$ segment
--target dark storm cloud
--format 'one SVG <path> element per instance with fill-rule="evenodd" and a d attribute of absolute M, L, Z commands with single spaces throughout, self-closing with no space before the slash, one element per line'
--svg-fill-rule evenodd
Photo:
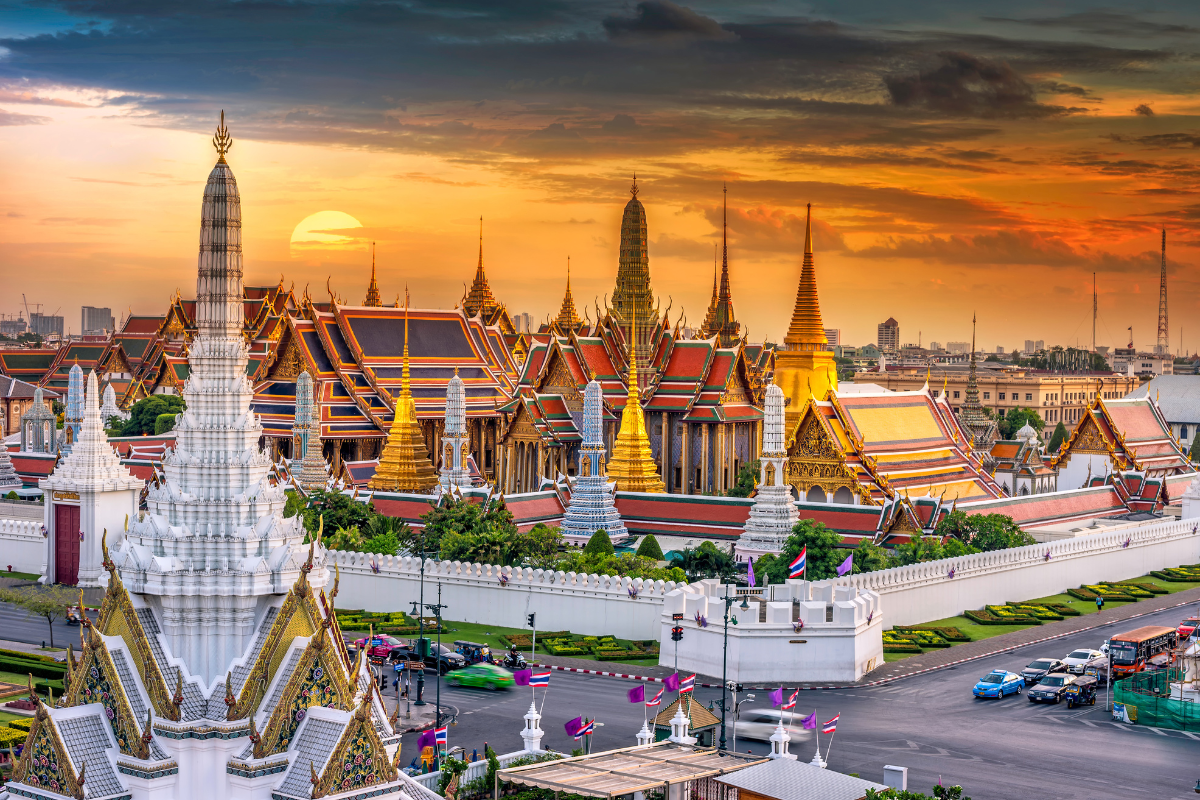
<path fill-rule="evenodd" d="M 1087 34 L 1127 38 L 1131 36 L 1182 36 L 1200 33 L 1200 29 L 1186 25 L 1157 23 L 1144 17 L 1106 10 L 1092 10 L 1054 17 L 1024 18 L 984 17 L 986 21 L 1011 23 L 1041 28 L 1058 28 Z"/>
<path fill-rule="evenodd" d="M 1005 62 L 994 61 L 959 52 L 945 51 L 937 55 L 941 62 L 937 67 L 912 75 L 887 76 L 885 82 L 892 102 L 898 106 L 927 108 L 933 111 L 959 116 L 976 116 L 984 118 L 1038 118 L 1063 115 L 1083 110 L 1039 103 L 1033 86 Z"/>
<path fill-rule="evenodd" d="M 1108 137 L 1113 141 L 1120 143 L 1133 143 L 1149 148 L 1200 148 L 1200 132 L 1180 132 L 1172 133 L 1157 134 L 1142 136 L 1132 136 L 1120 134 L 1112 134 Z"/>
<path fill-rule="evenodd" d="M 1143 103 L 1135 107 L 1132 111 L 1133 114 L 1150 117 L 1155 116 L 1155 113 L 1149 105 Z"/>
<path fill-rule="evenodd" d="M 690 9 L 665 0 L 649 0 L 637 4 L 635 15 L 631 18 L 617 15 L 608 16 L 603 21 L 603 27 L 610 37 L 617 39 L 624 37 L 645 37 L 656 40 L 679 37 L 713 39 L 729 39 L 733 34 L 725 30 L 714 20 Z"/>

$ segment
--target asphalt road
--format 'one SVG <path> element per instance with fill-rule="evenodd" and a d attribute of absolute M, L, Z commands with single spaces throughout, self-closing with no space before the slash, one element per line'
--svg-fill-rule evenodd
<path fill-rule="evenodd" d="M 975 700 L 970 691 L 976 680 L 995 667 L 1017 671 L 1039 656 L 1062 657 L 1077 647 L 1097 647 L 1105 637 L 1125 629 L 1153 624 L 1174 625 L 1185 615 L 1177 608 L 1131 622 L 1116 623 L 1107 631 L 1091 631 L 874 688 L 801 692 L 796 711 L 806 714 L 816 710 L 820 722 L 842 713 L 828 760 L 831 769 L 882 782 L 883 765 L 909 766 L 909 789 L 927 792 L 940 779 L 948 785 L 958 783 L 973 800 L 1082 800 L 1141 796 L 1162 799 L 1191 797 L 1200 772 L 1200 735 L 1114 723 L 1099 697 L 1095 708 L 1074 709 L 1029 703 L 1024 695 L 989 701 Z M 577 715 L 593 716 L 603 725 L 594 737 L 593 751 L 634 745 L 641 706 L 628 703 L 626 692 L 635 682 L 555 671 L 543 710 L 544 746 L 567 752 L 578 744 L 565 734 L 562 724 Z M 442 686 L 442 699 L 461 710 L 449 734 L 450 744 L 464 747 L 468 753 L 488 741 L 500 754 L 522 748 L 519 735 L 530 700 L 529 688 L 498 693 Z M 816 748 L 810 731 L 808 740 L 792 742 L 791 750 L 807 762 Z M 404 736 L 404 764 L 416 753 L 416 733 Z M 738 750 L 766 753 L 769 744 L 739 740 Z M 720 696 L 720 691 L 699 689 L 696 696 L 705 704 Z M 745 709 L 770 706 L 764 692 L 757 692 L 756 702 Z M 821 735 L 822 753 L 830 739 Z"/>
<path fill-rule="evenodd" d="M 42 617 L 30 616 L 21 608 L 5 603 L 0 603 L 0 639 L 35 644 L 50 643 L 50 627 Z M 79 635 L 78 626 L 68 624 L 62 618 L 53 624 L 53 640 L 55 646 L 65 648 L 68 643 L 75 643 L 78 649 Z M 95 614 L 90 615 L 95 619 Z"/>

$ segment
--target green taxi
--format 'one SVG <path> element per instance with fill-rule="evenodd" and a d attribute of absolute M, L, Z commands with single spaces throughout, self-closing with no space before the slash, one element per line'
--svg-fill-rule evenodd
<path fill-rule="evenodd" d="M 514 686 L 514 680 L 511 672 L 499 666 L 483 663 L 479 663 L 450 673 L 448 679 L 451 685 L 485 688 L 493 691 Z"/>

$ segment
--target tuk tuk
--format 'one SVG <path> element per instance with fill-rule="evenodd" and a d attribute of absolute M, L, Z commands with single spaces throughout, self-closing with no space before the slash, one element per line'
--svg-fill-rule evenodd
<path fill-rule="evenodd" d="M 1085 675 L 1078 678 L 1072 683 L 1066 687 L 1064 691 L 1068 708 L 1072 708 L 1078 705 L 1094 705 L 1096 697 L 1097 679 L 1091 676 Z"/>
<path fill-rule="evenodd" d="M 461 640 L 455 641 L 456 649 L 464 658 L 468 666 L 478 663 L 492 663 L 490 648 L 488 645 Z"/>
<path fill-rule="evenodd" d="M 1095 679 L 1099 686 L 1107 686 L 1108 682 L 1108 665 L 1107 658 L 1098 658 L 1092 660 L 1085 666 L 1084 675 Z"/>

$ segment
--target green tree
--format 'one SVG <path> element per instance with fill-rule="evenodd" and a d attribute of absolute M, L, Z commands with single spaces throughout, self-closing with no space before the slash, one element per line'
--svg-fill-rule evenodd
<path fill-rule="evenodd" d="M 56 620 L 65 618 L 68 608 L 78 602 L 78 591 L 69 587 L 60 585 L 39 585 L 0 590 L 0 602 L 11 603 L 25 610 L 28 616 L 40 616 L 48 623 L 50 647 L 54 647 L 54 631 L 53 624 Z"/>
<path fill-rule="evenodd" d="M 774 565 L 779 559 L 776 555 L 768 553 L 757 558 L 753 564 L 757 585 L 769 585 L 772 574 L 779 574 Z"/>
<path fill-rule="evenodd" d="M 159 435 L 173 430 L 176 420 L 176 414 L 168 412 L 163 414 L 158 415 L 155 419 L 154 430 L 155 435 Z"/>
<path fill-rule="evenodd" d="M 687 548 L 682 551 L 679 566 L 690 579 L 708 578 L 731 579 L 737 570 L 732 553 L 723 551 L 718 548 L 710 541 L 705 541 L 697 548 Z"/>
<path fill-rule="evenodd" d="M 883 570 L 893 566 L 888 550 L 874 544 L 868 539 L 864 537 L 854 550 L 853 569 L 854 574 Z"/>
<path fill-rule="evenodd" d="M 653 559 L 656 561 L 664 560 L 664 556 L 660 546 L 656 539 L 652 534 L 648 534 L 643 538 L 638 547 L 637 551 L 637 555 Z"/>
<path fill-rule="evenodd" d="M 836 569 L 850 552 L 839 548 L 844 538 L 826 527 L 823 523 L 812 520 L 800 520 L 793 528 L 777 560 L 768 565 L 770 582 L 780 583 L 788 578 L 788 566 L 797 556 L 803 547 L 807 547 L 806 562 L 807 568 L 805 577 L 809 580 L 820 580 L 836 576 Z"/>
<path fill-rule="evenodd" d="M 891 788 L 876 790 L 872 788 L 867 788 L 863 800 L 971 800 L 971 797 L 963 797 L 963 787 L 956 785 L 947 787 L 940 784 L 933 787 L 932 795 Z"/>
<path fill-rule="evenodd" d="M 1200 462 L 1200 428 L 1198 428 L 1193 440 L 1190 451 L 1190 459 L 1194 462 Z"/>
<path fill-rule="evenodd" d="M 1052 434 L 1049 444 L 1048 450 L 1052 453 L 1057 452 L 1067 437 L 1067 432 L 1063 423 L 1059 421 Z"/>
<path fill-rule="evenodd" d="M 971 515 L 957 509 L 941 519 L 935 530 L 938 536 L 955 538 L 979 551 L 993 551 L 1035 544 L 1033 537 L 1023 531 L 1011 517 L 1001 514 Z"/>
<path fill-rule="evenodd" d="M 725 496 L 747 498 L 752 495 L 757 485 L 757 481 L 760 471 L 760 462 L 756 460 L 742 465 L 738 472 L 735 485 L 727 491 Z"/>
<path fill-rule="evenodd" d="M 599 529 L 589 539 L 583 550 L 584 554 L 592 557 L 613 555 L 615 551 L 610 538 L 604 529 Z"/>
<path fill-rule="evenodd" d="M 999 431 L 1001 438 L 1008 439 L 1014 438 L 1017 432 L 1027 423 L 1040 433 L 1046 424 L 1035 409 L 1021 407 L 1010 409 L 1007 413 L 998 423 Z"/>
<path fill-rule="evenodd" d="M 155 433 L 158 418 L 163 415 L 175 415 L 183 412 L 185 405 L 182 397 L 171 394 L 156 394 L 136 402 L 130 410 L 130 418 L 123 424 L 121 434 L 127 436 L 147 435 Z"/>
<path fill-rule="evenodd" d="M 520 559 L 526 564 L 535 568 L 548 569 L 554 568 L 559 558 L 559 552 L 563 545 L 562 529 L 539 523 L 526 533 L 519 537 L 519 549 Z"/>

